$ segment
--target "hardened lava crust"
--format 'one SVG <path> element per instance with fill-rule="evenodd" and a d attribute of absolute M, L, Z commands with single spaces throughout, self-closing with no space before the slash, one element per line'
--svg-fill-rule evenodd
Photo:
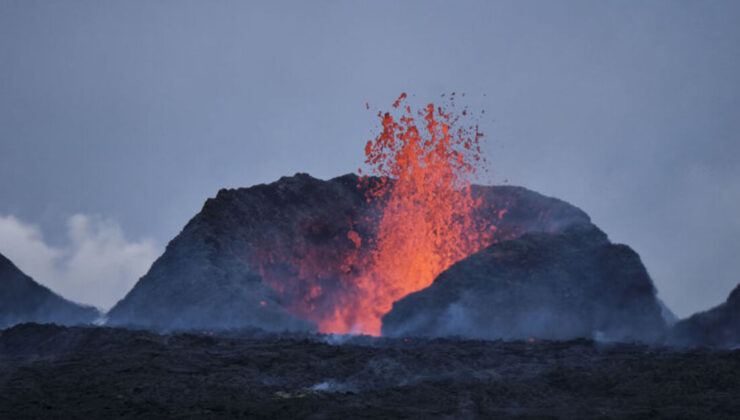
<path fill-rule="evenodd" d="M 545 341 L 534 338 L 522 341 L 354 337 L 300 333 L 278 334 L 255 330 L 218 332 L 204 331 L 163 334 L 114 328 L 21 324 L 0 333 L 0 418 L 196 417 L 201 418 L 403 418 L 550 417 L 737 418 L 740 414 L 740 351 L 659 347 L 640 344 L 598 342 L 589 340 Z"/>

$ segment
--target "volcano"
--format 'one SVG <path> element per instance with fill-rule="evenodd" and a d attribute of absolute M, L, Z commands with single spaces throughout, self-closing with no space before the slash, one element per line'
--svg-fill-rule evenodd
<path fill-rule="evenodd" d="M 383 181 L 379 178 L 361 178 L 351 173 L 325 182 L 302 173 L 265 185 L 220 191 L 215 198 L 207 200 L 201 212 L 194 217 L 126 297 L 109 312 L 108 325 L 170 329 L 259 327 L 271 331 L 320 329 L 320 321 L 328 314 L 340 313 L 358 290 L 342 280 L 363 267 L 346 266 L 347 256 L 371 247 L 376 237 L 379 210 L 376 202 L 366 200 L 368 189 Z M 483 204 L 476 208 L 476 218 L 494 224 L 496 234 L 490 247 L 455 265 L 438 277 L 430 288 L 418 294 L 426 296 L 445 290 L 432 300 L 411 296 L 398 302 L 384 320 L 384 331 L 398 335 L 403 318 L 435 312 L 435 327 L 409 331 L 434 335 L 445 334 L 443 314 L 468 285 L 487 282 L 490 289 L 501 289 L 501 296 L 486 302 L 483 296 L 466 308 L 479 318 L 495 310 L 514 315 L 513 324 L 549 311 L 561 322 L 546 327 L 552 337 L 570 337 L 650 328 L 660 333 L 665 327 L 652 283 L 636 254 L 625 246 L 612 245 L 582 210 L 562 201 L 517 186 L 471 186 L 470 195 Z M 495 337 L 511 335 L 495 329 L 505 320 L 491 320 L 491 327 L 457 330 L 460 335 Z M 530 288 L 504 290 L 508 280 L 520 280 L 530 282 Z M 487 272 L 503 270 L 500 278 L 487 280 Z M 516 266 L 532 265 L 532 271 L 516 272 Z M 540 329 L 531 332 L 543 337 L 544 324 L 538 324 Z M 585 320 L 599 313 L 600 321 Z M 511 297 L 529 294 L 523 300 Z M 638 338 L 647 338 L 650 334 L 639 334 Z M 443 295 L 446 306 L 439 306 Z M 448 295 L 448 287 L 457 289 Z"/>
<path fill-rule="evenodd" d="M 23 322 L 54 323 L 65 325 L 85 324 L 93 322 L 100 315 L 97 309 L 77 304 L 64 299 L 47 288 L 39 284 L 20 270 L 7 258 L 0 253 L 0 329 Z"/>
<path fill-rule="evenodd" d="M 550 313 L 556 324 L 533 330 L 538 336 L 552 337 L 592 336 L 605 330 L 619 338 L 627 338 L 618 331 L 652 329 L 652 332 L 634 336 L 643 339 L 659 335 L 666 329 L 651 280 L 635 253 L 625 247 L 614 247 L 583 211 L 564 202 L 516 186 L 474 186 L 470 181 L 488 170 L 479 141 L 482 136 L 476 124 L 463 123 L 470 116 L 466 108 L 454 116 L 454 92 L 449 107 L 430 104 L 414 112 L 403 94 L 393 104 L 390 112 L 377 112 L 382 127 L 380 134 L 365 145 L 365 163 L 371 175 L 350 174 L 322 182 L 306 174 L 285 177 L 269 185 L 220 191 L 168 246 L 164 254 L 132 291 L 109 312 L 109 324 L 171 329 L 260 327 L 269 330 L 315 330 L 324 333 L 380 335 L 384 331 L 395 335 L 407 330 L 415 334 L 446 335 L 444 315 L 431 313 L 457 303 L 448 300 L 492 287 L 498 290 L 492 300 L 465 301 L 466 316 L 485 317 L 493 309 L 512 316 L 511 325 Z M 530 330 L 484 325 L 468 334 L 471 336 L 509 337 L 512 331 L 528 332 Z M 488 251 L 482 262 L 452 266 L 490 246 L 500 248 L 504 254 L 516 248 L 516 257 L 499 263 L 498 248 Z M 531 288 L 515 289 L 505 284 L 520 282 L 522 275 L 530 279 Z M 420 330 L 408 326 L 417 322 L 419 315 L 433 321 Z M 567 304 L 554 304 L 552 293 L 571 296 Z M 518 270 L 532 260 L 534 270 Z M 431 298 L 406 297 L 417 292 Z M 526 304 L 517 295 L 526 292 Z M 470 331 L 468 328 L 454 328 L 455 331 Z"/>

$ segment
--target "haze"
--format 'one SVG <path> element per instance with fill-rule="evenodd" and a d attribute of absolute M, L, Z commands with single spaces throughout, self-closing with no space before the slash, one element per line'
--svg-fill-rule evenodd
<path fill-rule="evenodd" d="M 364 144 L 378 129 L 373 110 L 386 108 L 404 91 L 417 103 L 439 101 L 441 93 L 466 92 L 463 104 L 486 112 L 480 120 L 494 182 L 508 182 L 561 198 L 585 210 L 613 241 L 626 243 L 639 252 L 663 300 L 681 317 L 719 304 L 740 279 L 740 165 L 740 3 L 731 1 L 669 1 L 409 2 L 65 1 L 0 0 L 0 250 L 22 269 L 67 298 L 107 308 L 123 296 L 204 202 L 221 188 L 248 186 L 303 171 L 324 179 L 354 171 L 362 164 Z"/>

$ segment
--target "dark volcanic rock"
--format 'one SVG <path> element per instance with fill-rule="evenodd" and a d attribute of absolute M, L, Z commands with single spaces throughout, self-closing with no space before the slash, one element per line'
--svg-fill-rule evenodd
<path fill-rule="evenodd" d="M 591 340 L 518 342 L 435 339 L 351 339 L 342 345 L 330 345 L 319 336 L 247 335 L 210 336 L 187 334 L 160 335 L 149 332 L 109 328 L 66 328 L 25 324 L 0 332 L 0 418 L 315 418 L 695 418 L 738 418 L 740 414 L 740 352 L 696 349 L 679 350 L 634 344 L 602 344 Z"/>
<path fill-rule="evenodd" d="M 428 289 L 401 300 L 385 318 L 383 332 L 394 335 L 462 335 L 472 337 L 541 337 L 562 338 L 603 336 L 610 339 L 634 339 L 651 340 L 663 334 L 665 327 L 651 281 L 637 255 L 626 246 L 611 244 L 582 211 L 562 201 L 518 187 L 503 186 L 495 187 L 473 186 L 473 195 L 482 199 L 480 218 L 495 221 L 500 242 L 452 267 Z M 313 324 L 286 312 L 293 297 L 307 295 L 300 284 L 285 281 L 280 295 L 261 279 L 265 269 L 274 278 L 294 278 L 300 268 L 290 264 L 312 254 L 323 264 L 315 282 L 322 291 L 353 286 L 340 283 L 336 274 L 354 244 L 347 235 L 355 231 L 364 245 L 372 241 L 379 209 L 366 199 L 367 188 L 378 179 L 362 182 L 354 174 L 323 181 L 301 173 L 267 185 L 218 192 L 168 246 L 164 254 L 121 302 L 110 311 L 108 324 L 167 329 L 218 329 L 254 326 L 273 331 L 315 329 Z M 333 311 L 332 293 L 314 296 L 310 311 Z M 256 261 L 271 261 L 267 266 L 259 266 Z"/>
<path fill-rule="evenodd" d="M 53 323 L 68 325 L 91 323 L 99 316 L 98 310 L 94 308 L 80 305 L 68 301 L 39 284 L 19 270 L 10 260 L 0 254 L 0 328 L 24 322 Z"/>
<path fill-rule="evenodd" d="M 680 321 L 672 328 L 670 335 L 670 342 L 674 344 L 691 346 L 702 345 L 716 347 L 735 348 L 740 346 L 740 284 L 731 293 L 726 301 L 720 305 L 707 311 L 695 314 L 688 318 Z"/>
<path fill-rule="evenodd" d="M 201 212 L 192 219 L 178 236 L 169 243 L 165 252 L 125 298 L 110 311 L 108 324 L 180 329 L 203 328 L 228 328 L 255 326 L 269 330 L 310 330 L 315 328 L 310 322 L 299 319 L 287 313 L 278 295 L 262 279 L 252 262 L 264 243 L 273 239 L 299 240 L 304 238 L 316 242 L 332 241 L 339 235 L 345 240 L 339 246 L 348 247 L 350 242 L 346 235 L 352 225 L 349 220 L 364 200 L 362 191 L 357 191 L 357 178 L 326 182 L 303 175 L 282 178 L 273 184 L 233 190 L 220 190 L 216 198 L 207 200 Z"/>
<path fill-rule="evenodd" d="M 652 341 L 660 339 L 666 328 L 651 280 L 637 254 L 627 246 L 611 244 L 604 233 L 591 224 L 575 224 L 559 233 L 528 233 L 516 239 L 495 244 L 455 264 L 439 276 L 430 287 L 407 296 L 394 304 L 392 310 L 383 319 L 383 334 L 393 336 L 461 336 L 479 338 L 528 338 L 569 339 L 577 337 L 591 337 L 612 340 L 631 340 Z"/>
<path fill-rule="evenodd" d="M 224 328 L 256 326 L 270 330 L 293 330 L 310 329 L 314 326 L 289 314 L 283 309 L 291 298 L 301 290 L 287 290 L 280 296 L 262 282 L 260 273 L 254 263 L 255 258 L 264 258 L 267 253 L 299 259 L 307 253 L 320 253 L 328 271 L 339 269 L 342 252 L 355 246 L 348 236 L 349 231 L 355 231 L 365 245 L 372 237 L 378 209 L 366 200 L 367 187 L 379 180 L 372 178 L 365 184 L 352 174 L 326 181 L 315 179 L 303 173 L 270 184 L 231 190 L 221 190 L 216 197 L 207 201 L 202 209 L 169 244 L 165 252 L 125 298 L 110 311 L 108 325 L 132 325 L 161 328 Z M 560 200 L 547 197 L 519 187 L 490 187 L 474 186 L 471 192 L 485 203 L 480 209 L 482 217 L 495 220 L 502 237 L 519 235 L 529 231 L 557 232 L 573 224 L 590 222 L 588 216 L 580 210 Z M 268 267 L 275 277 L 294 275 L 298 268 L 278 262 Z M 319 296 L 312 304 L 316 311 L 332 310 L 330 296 Z M 325 288 L 341 287 L 330 274 L 316 281 Z"/>

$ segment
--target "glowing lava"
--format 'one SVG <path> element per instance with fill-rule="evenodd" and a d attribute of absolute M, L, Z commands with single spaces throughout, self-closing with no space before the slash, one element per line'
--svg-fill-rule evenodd
<path fill-rule="evenodd" d="M 407 95 L 402 94 L 394 104 L 392 113 L 379 113 L 383 131 L 365 146 L 366 163 L 377 178 L 362 177 L 358 187 L 367 188 L 367 200 L 377 205 L 380 212 L 372 225 L 377 230 L 367 242 L 356 232 L 351 230 L 346 235 L 348 245 L 340 249 L 319 249 L 303 246 L 297 253 L 294 246 L 292 254 L 302 256 L 289 262 L 297 274 L 287 281 L 262 270 L 265 281 L 284 296 L 290 295 L 288 310 L 296 315 L 316 322 L 321 332 L 380 334 L 382 316 L 390 310 L 394 302 L 406 295 L 429 286 L 438 275 L 455 262 L 483 248 L 492 242 L 495 229 L 488 220 L 480 220 L 474 215 L 481 203 L 471 196 L 469 179 L 485 161 L 480 155 L 479 141 L 482 136 L 476 127 L 456 127 L 457 119 L 432 103 L 414 114 L 403 102 Z M 330 301 L 328 307 L 316 303 Z"/>

